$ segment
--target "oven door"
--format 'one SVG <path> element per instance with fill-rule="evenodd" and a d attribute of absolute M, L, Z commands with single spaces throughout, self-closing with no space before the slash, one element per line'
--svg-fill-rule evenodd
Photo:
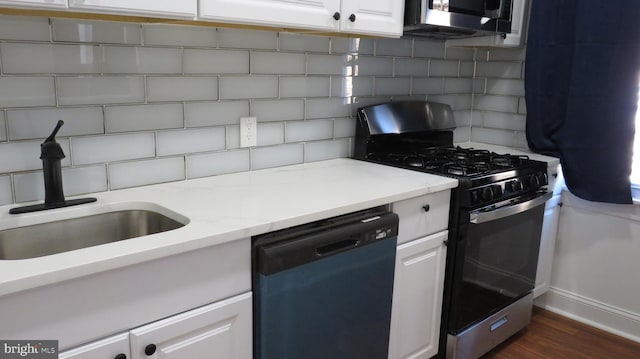
<path fill-rule="evenodd" d="M 473 324 L 482 320 L 531 292 L 534 288 L 545 203 L 553 194 L 541 191 L 526 197 L 507 201 L 462 214 L 467 223 L 461 223 L 461 231 L 456 251 L 456 272 L 453 287 L 450 328 L 456 334 Z"/>

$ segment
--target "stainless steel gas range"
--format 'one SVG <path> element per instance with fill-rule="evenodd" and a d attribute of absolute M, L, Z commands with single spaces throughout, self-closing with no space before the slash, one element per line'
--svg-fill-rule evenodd
<path fill-rule="evenodd" d="M 545 203 L 552 195 L 545 190 L 548 182 L 546 163 L 532 160 L 525 156 L 499 154 L 484 150 L 465 149 L 453 146 L 453 130 L 455 123 L 452 110 L 448 105 L 421 101 L 400 101 L 365 107 L 358 110 L 354 158 L 434 174 L 453 177 L 459 180 L 459 187 L 452 191 L 440 341 L 438 358 L 477 358 L 527 325 L 530 320 L 536 271 Z"/>

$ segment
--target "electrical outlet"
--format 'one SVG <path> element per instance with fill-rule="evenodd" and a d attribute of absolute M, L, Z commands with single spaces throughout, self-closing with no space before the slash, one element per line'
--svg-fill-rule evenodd
<path fill-rule="evenodd" d="M 257 145 L 257 121 L 256 117 L 240 117 L 240 147 L 252 147 Z"/>

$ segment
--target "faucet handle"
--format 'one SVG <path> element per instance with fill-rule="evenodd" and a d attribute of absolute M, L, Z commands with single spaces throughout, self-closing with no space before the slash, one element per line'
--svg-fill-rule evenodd
<path fill-rule="evenodd" d="M 47 160 L 58 160 L 62 159 L 66 157 L 64 153 L 60 144 L 55 141 L 55 137 L 58 132 L 64 123 L 65 121 L 59 120 L 56 126 L 51 134 L 41 145 L 41 154 L 40 159 Z"/>
<path fill-rule="evenodd" d="M 65 121 L 59 120 L 57 123 L 57 124 L 50 136 L 46 138 L 45 142 L 55 142 L 55 137 L 62 126 L 63 126 L 64 122 Z"/>

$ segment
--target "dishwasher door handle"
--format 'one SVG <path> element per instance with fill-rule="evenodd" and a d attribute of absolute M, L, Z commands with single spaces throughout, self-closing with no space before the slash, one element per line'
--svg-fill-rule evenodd
<path fill-rule="evenodd" d="M 356 239 L 348 239 L 336 242 L 316 248 L 316 254 L 319 256 L 325 256 L 334 254 L 345 250 L 354 248 L 359 245 L 360 241 Z"/>

